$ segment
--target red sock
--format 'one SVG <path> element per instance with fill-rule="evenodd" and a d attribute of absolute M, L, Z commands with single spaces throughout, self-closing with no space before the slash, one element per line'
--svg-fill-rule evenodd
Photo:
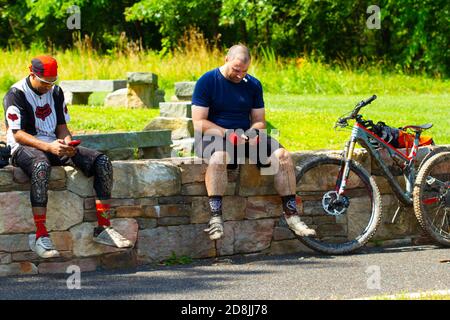
<path fill-rule="evenodd" d="M 47 236 L 48 238 L 48 232 L 45 225 L 46 221 L 46 214 L 42 214 L 44 215 L 34 215 L 34 221 L 37 229 L 36 232 L 36 240 L 41 237 L 43 236 Z"/>
<path fill-rule="evenodd" d="M 100 226 L 105 226 L 107 227 L 111 225 L 110 221 L 110 217 L 109 213 L 110 209 L 110 205 L 108 204 L 96 203 L 96 205 L 98 224 Z"/>

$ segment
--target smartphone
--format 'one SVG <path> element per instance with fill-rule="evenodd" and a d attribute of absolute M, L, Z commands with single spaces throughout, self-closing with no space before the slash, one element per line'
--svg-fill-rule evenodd
<path fill-rule="evenodd" d="M 74 146 L 72 147 L 78 146 L 81 142 L 81 140 L 73 140 L 68 143 L 69 146 Z"/>

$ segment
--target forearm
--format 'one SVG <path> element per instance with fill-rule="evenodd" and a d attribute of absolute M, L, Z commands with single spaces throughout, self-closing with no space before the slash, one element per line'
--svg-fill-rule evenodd
<path fill-rule="evenodd" d="M 17 130 L 16 132 L 14 129 L 14 137 L 17 143 L 21 144 L 22 145 L 30 146 L 43 151 L 45 152 L 49 152 L 50 148 L 50 144 L 44 141 L 42 141 L 27 133 L 21 130 Z"/>
<path fill-rule="evenodd" d="M 204 133 L 207 132 L 215 134 L 213 135 L 225 136 L 226 129 L 208 120 L 204 119 L 205 120 L 200 120 L 194 121 L 194 130 Z"/>
<path fill-rule="evenodd" d="M 68 126 L 62 125 L 60 126 L 58 126 L 56 130 L 56 135 L 58 139 L 60 139 L 64 140 L 66 144 L 71 141 L 72 141 L 72 137 L 70 132 L 67 127 Z"/>
<path fill-rule="evenodd" d="M 266 128 L 266 124 L 265 121 L 258 121 L 253 123 L 252 122 L 251 128 L 261 130 L 259 129 L 264 129 Z"/>

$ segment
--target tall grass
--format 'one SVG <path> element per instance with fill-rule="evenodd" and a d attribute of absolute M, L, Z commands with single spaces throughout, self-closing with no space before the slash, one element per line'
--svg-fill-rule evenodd
<path fill-rule="evenodd" d="M 73 49 L 48 51 L 38 46 L 31 49 L 9 49 L 0 51 L 0 91 L 6 91 L 10 85 L 27 74 L 29 62 L 33 56 L 46 53 L 54 54 L 59 63 L 59 71 L 60 79 L 125 79 L 127 72 L 137 71 L 142 72 L 152 72 L 158 75 L 159 85 L 164 90 L 172 90 L 175 82 L 196 80 L 205 72 L 221 65 L 224 61 L 225 50 L 213 45 L 208 44 L 201 34 L 192 30 L 185 35 L 178 48 L 162 56 L 157 51 L 143 50 L 141 45 L 127 40 L 125 36 L 120 38 L 116 48 L 105 54 L 93 49 L 90 38 L 75 39 Z M 351 63 L 344 61 L 333 64 L 327 64 L 303 55 L 293 58 L 281 58 L 270 49 L 262 49 L 253 54 L 253 60 L 249 73 L 261 79 L 265 92 L 283 94 L 365 94 L 373 93 L 382 94 L 443 93 L 450 92 L 449 81 L 421 76 L 406 75 L 383 71 L 383 64 L 353 68 Z"/>

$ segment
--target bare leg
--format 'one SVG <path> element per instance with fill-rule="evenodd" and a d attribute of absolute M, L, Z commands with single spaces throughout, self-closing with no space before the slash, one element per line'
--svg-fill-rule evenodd
<path fill-rule="evenodd" d="M 211 217 L 208 226 L 204 231 L 209 234 L 211 240 L 219 240 L 223 235 L 222 203 L 222 196 L 224 195 L 227 185 L 228 180 L 227 177 L 227 153 L 223 151 L 217 151 L 210 158 L 205 177 L 205 182 L 207 191 L 209 198 L 209 202 L 211 213 Z"/>
<path fill-rule="evenodd" d="M 295 194 L 296 190 L 296 182 L 293 162 L 291 157 L 289 153 L 286 149 L 280 148 L 273 153 L 270 160 L 279 162 L 278 171 L 275 175 L 274 180 L 274 185 L 276 190 L 280 196 L 286 196 L 290 195 Z"/>
<path fill-rule="evenodd" d="M 208 196 L 223 196 L 225 192 L 227 185 L 228 181 L 227 176 L 227 153 L 223 151 L 217 151 L 211 156 L 206 173 L 205 178 L 205 182 Z"/>
<path fill-rule="evenodd" d="M 271 161 L 277 161 L 278 165 L 278 172 L 276 172 L 274 179 L 275 188 L 282 198 L 284 212 L 286 221 L 290 229 L 300 236 L 314 236 L 316 233 L 300 220 L 296 206 L 296 182 L 293 161 L 288 151 L 282 148 L 279 148 L 271 155 Z"/>

